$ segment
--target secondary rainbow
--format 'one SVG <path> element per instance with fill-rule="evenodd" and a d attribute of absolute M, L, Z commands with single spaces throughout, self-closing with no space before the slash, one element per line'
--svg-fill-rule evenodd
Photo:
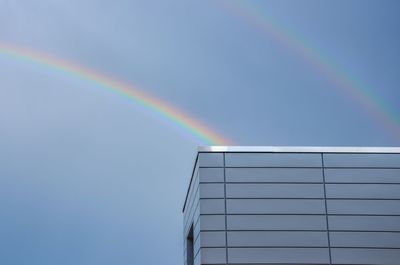
<path fill-rule="evenodd" d="M 304 61 L 320 72 L 326 77 L 335 85 L 334 87 L 361 105 L 379 122 L 385 125 L 397 140 L 400 136 L 400 115 L 390 108 L 388 104 L 373 94 L 371 90 L 364 84 L 358 81 L 354 77 L 340 69 L 330 60 L 315 48 L 311 46 L 308 42 L 295 34 L 279 25 L 274 19 L 266 14 L 262 13 L 260 9 L 255 6 L 251 5 L 251 1 L 240 1 L 231 0 L 219 2 L 230 12 L 242 18 L 268 35 L 268 36 L 303 58 Z"/>
<path fill-rule="evenodd" d="M 2 54 L 13 59 L 29 63 L 32 63 L 55 70 L 60 71 L 65 74 L 89 81 L 101 88 L 128 98 L 132 100 L 141 106 L 156 113 L 202 141 L 202 143 L 210 145 L 228 145 L 232 143 L 228 138 L 219 134 L 207 126 L 176 107 L 164 101 L 141 90 L 134 86 L 114 79 L 99 72 L 48 54 L 4 43 L 0 43 L 0 55 Z"/>

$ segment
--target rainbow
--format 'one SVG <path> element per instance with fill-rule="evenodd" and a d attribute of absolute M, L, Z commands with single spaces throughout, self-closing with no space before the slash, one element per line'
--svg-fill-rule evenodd
<path fill-rule="evenodd" d="M 89 81 L 98 87 L 132 100 L 140 106 L 157 114 L 171 123 L 176 125 L 204 143 L 210 145 L 230 145 L 231 141 L 228 138 L 221 135 L 202 123 L 176 107 L 139 89 L 136 87 L 114 79 L 99 72 L 47 54 L 8 44 L 0 43 L 0 54 L 22 62 L 31 63 L 53 70 L 56 70 L 64 74 L 72 76 L 81 79 Z"/>
<path fill-rule="evenodd" d="M 359 104 L 373 117 L 380 123 L 386 126 L 396 139 L 398 140 L 400 136 L 400 116 L 383 101 L 373 94 L 367 86 L 358 81 L 349 74 L 340 69 L 332 62 L 324 56 L 320 52 L 294 33 L 282 27 L 271 17 L 263 13 L 255 6 L 251 5 L 251 1 L 238 1 L 230 0 L 228 1 L 221 1 L 223 7 L 231 13 L 237 15 L 263 32 L 275 41 L 281 44 L 302 58 L 306 63 L 310 65 L 322 74 L 333 83 L 335 87 L 345 95 L 351 98 Z"/>

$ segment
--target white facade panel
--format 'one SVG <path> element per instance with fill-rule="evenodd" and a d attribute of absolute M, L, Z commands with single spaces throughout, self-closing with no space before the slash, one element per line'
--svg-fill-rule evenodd
<path fill-rule="evenodd" d="M 266 265 L 270 264 L 293 265 L 331 265 L 335 264 L 362 265 L 400 265 L 400 148 L 326 147 L 202 147 L 199 152 L 184 207 L 184 264 L 233 265 Z M 190 229 L 194 229 L 194 261 L 188 260 L 190 249 Z"/>

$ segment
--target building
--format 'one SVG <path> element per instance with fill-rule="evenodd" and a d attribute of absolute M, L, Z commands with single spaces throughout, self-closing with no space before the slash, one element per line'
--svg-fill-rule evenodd
<path fill-rule="evenodd" d="M 217 264 L 346 264 L 372 264 L 377 265 L 400 264 L 400 148 L 304 147 L 200 147 L 197 156 L 183 209 L 184 221 L 184 265 Z"/>

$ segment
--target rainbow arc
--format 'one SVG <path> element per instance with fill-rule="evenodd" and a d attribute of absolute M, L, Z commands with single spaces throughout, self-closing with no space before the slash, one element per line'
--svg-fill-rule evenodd
<path fill-rule="evenodd" d="M 308 42 L 282 26 L 272 17 L 268 15 L 250 1 L 225 0 L 220 2 L 227 11 L 242 19 L 257 29 L 267 37 L 280 44 L 301 58 L 307 64 L 327 78 L 334 86 L 339 91 L 345 96 L 350 98 L 364 108 L 370 116 L 383 125 L 394 135 L 397 140 L 400 136 L 400 115 L 390 108 L 387 103 L 373 94 L 371 89 L 366 85 L 358 81 L 355 77 L 336 66 L 335 63 L 328 59 L 317 49 L 311 46 Z"/>
<path fill-rule="evenodd" d="M 195 118 L 162 99 L 153 96 L 134 86 L 114 79 L 104 74 L 89 68 L 40 52 L 31 50 L 13 45 L 0 43 L 0 54 L 4 55 L 13 59 L 28 63 L 32 63 L 46 68 L 50 68 L 71 76 L 92 82 L 98 87 L 119 95 L 130 99 L 142 107 L 152 111 L 189 133 L 197 139 L 201 140 L 202 144 L 213 145 L 230 145 L 232 142 L 226 137 L 220 134 Z"/>

